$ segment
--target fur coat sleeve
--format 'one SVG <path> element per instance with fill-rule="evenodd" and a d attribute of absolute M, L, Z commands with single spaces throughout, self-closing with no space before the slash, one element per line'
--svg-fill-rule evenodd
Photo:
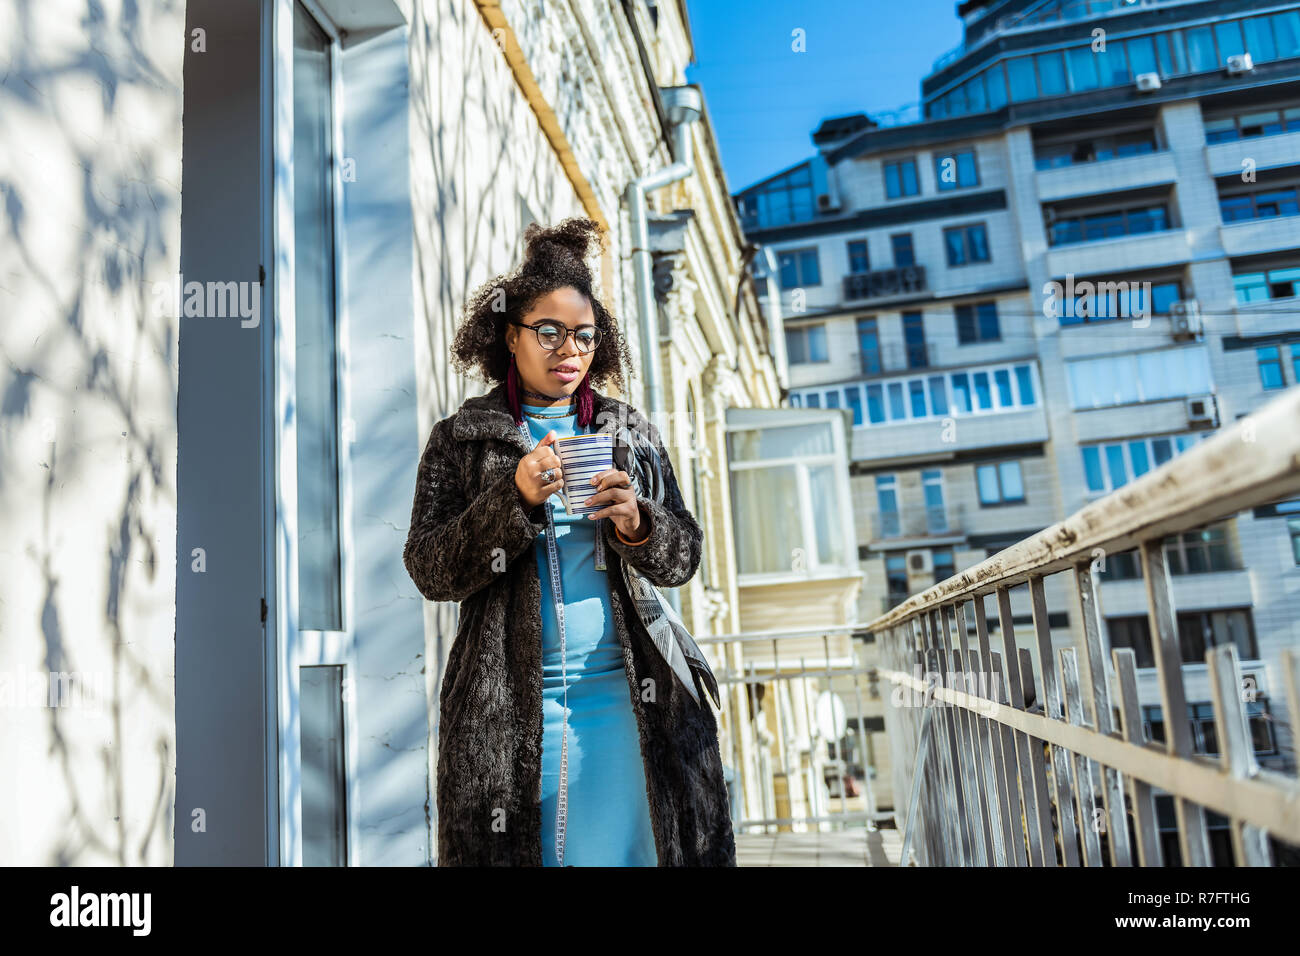
<path fill-rule="evenodd" d="M 526 511 L 514 482 L 514 472 L 507 472 L 486 486 L 472 501 L 467 501 L 463 489 L 466 484 L 460 471 L 466 465 L 449 433 L 451 419 L 446 419 L 434 425 L 419 465 L 408 536 L 403 555 L 405 567 L 423 596 L 432 601 L 461 601 L 499 577 L 503 562 L 508 565 L 546 529 L 542 505 Z"/>
<path fill-rule="evenodd" d="M 625 544 L 616 534 L 612 521 L 607 521 L 605 532 L 607 544 L 628 564 L 643 574 L 650 582 L 659 587 L 678 587 L 688 582 L 696 572 L 701 559 L 703 531 L 684 503 L 671 461 L 656 429 L 639 416 L 632 424 L 649 436 L 662 464 L 664 491 L 661 504 L 639 492 L 636 499 L 650 525 L 648 536 L 636 545 Z"/>

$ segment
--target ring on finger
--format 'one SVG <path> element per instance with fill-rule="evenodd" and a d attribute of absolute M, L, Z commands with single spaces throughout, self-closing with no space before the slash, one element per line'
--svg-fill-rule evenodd
<path fill-rule="evenodd" d="M 555 479 L 555 468 L 549 468 L 541 473 L 541 477 L 544 483 L 548 484 L 553 482 Z"/>

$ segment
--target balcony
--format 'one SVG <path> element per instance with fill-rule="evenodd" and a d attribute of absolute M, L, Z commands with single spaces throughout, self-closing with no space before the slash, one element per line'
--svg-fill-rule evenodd
<path fill-rule="evenodd" d="M 1300 851 L 1300 783 L 1294 774 L 1261 766 L 1243 693 L 1243 674 L 1252 674 L 1278 706 L 1300 700 L 1300 652 L 1283 649 L 1273 670 L 1262 662 L 1239 659 L 1238 644 L 1228 641 L 1207 648 L 1203 663 L 1183 664 L 1178 617 L 1180 602 L 1193 599 L 1173 587 L 1163 539 L 1265 503 L 1300 494 L 1299 389 L 1292 389 L 1220 433 L 1060 522 L 917 594 L 865 625 L 875 637 L 885 724 L 894 745 L 890 755 L 898 827 L 903 831 L 900 865 L 1093 866 L 1269 866 Z M 1138 548 L 1148 585 L 1144 594 L 1160 596 L 1159 604 L 1145 606 L 1153 635 L 1154 669 L 1142 675 L 1131 647 L 1107 648 L 1095 558 Z M 1197 699 L 1220 752 L 1214 760 L 1198 753 L 1191 721 L 1166 721 L 1167 740 L 1149 735 L 1141 705 L 1159 703 L 1170 713 L 1183 713 Z M 1077 648 L 1053 646 L 1046 581 L 1065 571 L 1074 590 L 1069 610 L 1081 618 Z M 1011 589 L 1026 586 L 1032 610 L 1031 634 L 1015 634 Z M 1160 821 L 1156 798 L 1182 804 L 1172 831 Z M 986 598 L 992 596 L 998 627 L 991 639 Z"/>
<path fill-rule="evenodd" d="M 1135 156 L 1089 162 L 1084 162 L 1036 172 L 1037 189 L 1040 202 L 1048 202 L 1088 195 L 1176 183 L 1177 173 L 1172 154 L 1168 149 Z"/>
<path fill-rule="evenodd" d="M 1249 137 L 1206 146 L 1206 156 L 1211 175 L 1215 177 L 1241 176 L 1246 159 L 1252 163 L 1251 168 L 1261 170 L 1294 164 L 1300 153 L 1300 131 L 1279 134 Z"/>
<path fill-rule="evenodd" d="M 1060 245 L 1049 247 L 1046 258 L 1049 276 L 1059 279 L 1069 274 L 1079 275 L 1100 274 L 1130 274 L 1138 270 L 1190 261 L 1192 253 L 1188 233 L 1179 228 Z"/>
<path fill-rule="evenodd" d="M 1300 242 L 1300 217 L 1287 215 L 1235 221 L 1220 226 L 1221 244 L 1227 256 L 1244 256 L 1295 248 Z"/>
<path fill-rule="evenodd" d="M 843 296 L 846 303 L 886 300 L 925 293 L 927 289 L 925 266 L 915 265 L 907 267 L 884 269 L 847 275 L 843 279 Z"/>

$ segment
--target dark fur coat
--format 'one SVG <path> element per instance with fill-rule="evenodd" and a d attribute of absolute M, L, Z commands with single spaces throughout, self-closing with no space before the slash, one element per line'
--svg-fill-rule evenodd
<path fill-rule="evenodd" d="M 460 601 L 459 623 L 442 682 L 437 753 L 438 865 L 541 865 L 541 811 L 542 685 L 541 584 L 532 544 L 545 529 L 544 505 L 526 511 L 513 482 L 518 460 L 532 448 L 512 421 L 503 385 L 465 401 L 458 412 L 434 425 L 420 461 L 404 563 L 420 592 L 431 601 Z M 623 648 L 631 703 L 637 720 L 659 866 L 735 866 L 735 845 L 713 709 L 692 699 L 653 646 L 631 605 L 618 562 L 625 559 L 661 588 L 683 585 L 695 574 L 701 555 L 702 531 L 686 507 L 659 435 L 652 437 L 666 465 L 666 494 L 662 505 L 638 498 L 650 525 L 649 537 L 639 546 L 626 546 L 615 536 L 612 521 L 603 521 L 613 617 Z M 594 427 L 611 433 L 619 425 L 650 430 L 644 418 L 621 401 L 596 393 Z M 654 700 L 642 700 L 647 680 L 652 681 Z M 570 816 L 570 829 L 583 824 Z"/>

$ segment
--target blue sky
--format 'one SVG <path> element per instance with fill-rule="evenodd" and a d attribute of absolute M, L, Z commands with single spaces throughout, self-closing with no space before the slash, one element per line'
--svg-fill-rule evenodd
<path fill-rule="evenodd" d="M 687 0 L 697 64 L 687 69 L 687 81 L 701 85 L 716 133 L 730 189 L 735 192 L 814 153 L 810 136 L 823 118 L 861 111 L 871 115 L 918 102 L 920 79 L 929 72 L 933 61 L 961 41 L 955 0 L 749 0 Z M 804 30 L 806 53 L 792 52 L 792 30 Z"/>

